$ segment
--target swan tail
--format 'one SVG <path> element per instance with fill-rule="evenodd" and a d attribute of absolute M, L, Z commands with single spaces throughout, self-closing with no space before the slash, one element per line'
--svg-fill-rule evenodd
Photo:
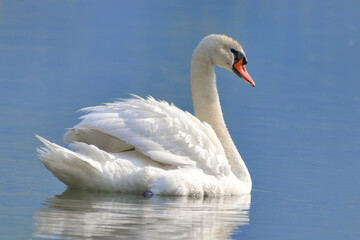
<path fill-rule="evenodd" d="M 141 191 L 143 192 L 151 188 L 152 185 L 164 171 L 159 166 L 155 165 L 145 157 L 134 151 L 130 151 L 122 153 L 116 153 L 112 154 L 104 151 L 93 145 L 81 142 L 72 142 L 69 146 L 71 150 L 60 146 L 36 135 L 36 137 L 45 145 L 37 149 L 39 160 L 44 164 L 46 168 L 52 172 L 54 176 L 71 188 L 96 190 L 98 191 L 133 192 Z M 131 162 L 138 158 L 138 166 Z M 142 163 L 140 158 L 144 158 Z"/>
<path fill-rule="evenodd" d="M 37 149 L 39 159 L 45 166 L 49 170 L 61 181 L 71 188 L 91 188 L 90 184 L 97 184 L 93 181 L 103 171 L 99 163 L 95 162 L 83 155 L 69 150 L 47 140 L 37 135 L 36 136 L 45 146 Z"/>

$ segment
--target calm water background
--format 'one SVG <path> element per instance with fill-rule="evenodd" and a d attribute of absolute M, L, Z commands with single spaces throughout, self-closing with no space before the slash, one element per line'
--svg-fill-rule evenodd
<path fill-rule="evenodd" d="M 107 239 L 128 238 L 201 239 L 360 239 L 360 123 L 360 83 L 359 74 L 360 52 L 360 2 L 355 0 L 301 1 L 180 1 L 173 3 L 166 1 L 87 1 L 10 1 L 0 1 L 0 236 L 4 239 Z M 252 175 L 254 189 L 251 196 L 215 199 L 165 198 L 155 197 L 149 200 L 136 196 L 66 191 L 66 187 L 48 172 L 37 159 L 35 150 L 40 144 L 34 137 L 35 133 L 63 145 L 62 136 L 66 129 L 77 123 L 78 109 L 127 97 L 129 92 L 143 96 L 149 95 L 175 103 L 178 107 L 192 112 L 189 76 L 191 54 L 200 39 L 210 33 L 225 33 L 240 41 L 243 45 L 249 59 L 248 70 L 257 84 L 253 89 L 234 75 L 220 68 L 216 69 L 221 100 L 228 127 Z"/>

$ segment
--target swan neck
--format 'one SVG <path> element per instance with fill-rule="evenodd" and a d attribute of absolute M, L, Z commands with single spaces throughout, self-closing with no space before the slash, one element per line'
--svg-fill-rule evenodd
<path fill-rule="evenodd" d="M 216 76 L 214 70 L 214 65 L 210 61 L 202 60 L 196 58 L 192 60 L 191 77 L 191 84 L 194 109 L 195 116 L 203 121 L 209 122 L 209 114 L 214 115 L 214 112 L 217 118 L 221 112 L 221 116 L 222 115 L 218 93 L 216 85 Z M 208 111 L 208 106 L 213 111 Z"/>
<path fill-rule="evenodd" d="M 223 116 L 216 84 L 216 77 L 214 69 L 214 65 L 211 61 L 211 58 L 207 57 L 206 54 L 201 54 L 201 51 L 195 50 L 192 61 L 191 68 L 191 85 L 194 108 L 194 114 L 198 119 L 211 125 L 220 141 L 225 151 L 225 153 L 233 172 L 240 180 L 247 183 L 251 186 L 251 179 L 248 170 L 239 153 L 227 129 Z"/>

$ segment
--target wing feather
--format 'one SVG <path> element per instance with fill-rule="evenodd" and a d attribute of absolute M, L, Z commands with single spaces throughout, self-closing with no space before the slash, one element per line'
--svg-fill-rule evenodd
<path fill-rule="evenodd" d="M 81 132 L 97 131 L 117 140 L 112 141 L 112 149 L 118 147 L 118 151 L 133 147 L 138 151 L 156 161 L 163 164 L 167 164 L 175 166 L 195 166 L 204 170 L 204 172 L 214 174 L 228 174 L 230 169 L 224 150 L 220 142 L 211 126 L 199 120 L 191 114 L 181 110 L 173 105 L 163 101 L 158 101 L 151 97 L 145 99 L 135 96 L 135 98 L 125 99 L 99 106 L 81 109 L 88 113 L 81 117 L 82 121 L 73 128 L 68 130 L 64 137 L 66 142 L 72 142 L 80 139 Z M 83 136 L 87 134 L 82 134 L 81 138 L 87 141 Z M 98 145 L 93 142 L 91 144 Z"/>

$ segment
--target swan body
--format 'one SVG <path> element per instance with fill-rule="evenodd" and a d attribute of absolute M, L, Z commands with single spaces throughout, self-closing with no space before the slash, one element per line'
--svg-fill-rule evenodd
<path fill-rule="evenodd" d="M 213 34 L 204 38 L 194 51 L 191 68 L 191 83 L 194 106 L 195 116 L 163 101 L 158 101 L 151 97 L 145 99 L 137 96 L 98 106 L 83 109 L 86 114 L 81 117 L 81 122 L 67 131 L 64 137 L 64 141 L 69 144 L 69 149 L 60 146 L 41 137 L 37 136 L 44 146 L 38 149 L 39 158 L 50 171 L 60 180 L 71 188 L 79 188 L 106 191 L 133 192 L 141 192 L 150 191 L 155 194 L 174 195 L 233 195 L 249 193 L 252 185 L 250 175 L 227 130 L 222 114 L 219 98 L 217 91 L 214 67 L 216 65 L 234 72 L 251 85 L 256 86 L 244 67 L 247 62 L 242 46 L 231 38 L 224 35 Z"/>

